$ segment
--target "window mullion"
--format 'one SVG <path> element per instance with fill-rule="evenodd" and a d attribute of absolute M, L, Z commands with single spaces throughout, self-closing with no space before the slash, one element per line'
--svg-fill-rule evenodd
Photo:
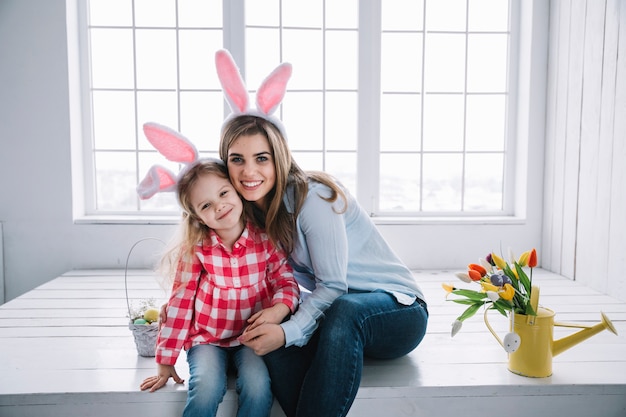
<path fill-rule="evenodd" d="M 361 0 L 359 4 L 359 26 L 358 30 L 359 46 L 358 120 L 357 165 L 357 197 L 359 202 L 366 211 L 373 215 L 378 211 L 379 181 L 380 119 L 380 69 L 381 47 L 381 5 L 380 1 Z"/>

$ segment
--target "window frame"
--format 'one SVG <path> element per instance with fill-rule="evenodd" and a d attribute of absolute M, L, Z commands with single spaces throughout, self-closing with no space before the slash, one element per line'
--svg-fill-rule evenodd
<path fill-rule="evenodd" d="M 530 129 L 519 122 L 528 116 L 534 91 L 527 90 L 524 95 L 519 87 L 521 78 L 528 77 L 536 58 L 528 55 L 529 62 L 523 62 L 520 57 L 520 42 L 527 42 L 535 36 L 532 19 L 519 0 L 512 0 L 510 15 L 516 17 L 511 19 L 511 40 L 510 55 L 517 58 L 517 65 L 510 59 L 509 68 L 516 82 L 509 84 L 509 114 L 507 128 L 508 137 L 505 188 L 514 191 L 505 193 L 504 210 L 502 214 L 468 213 L 462 216 L 457 213 L 428 213 L 420 212 L 418 216 L 382 216 L 375 213 L 375 200 L 363 196 L 377 195 L 379 158 L 378 154 L 380 97 L 380 80 L 373 69 L 380 60 L 380 18 L 380 1 L 369 2 L 361 0 L 361 6 L 368 5 L 365 12 L 359 14 L 359 28 L 368 25 L 376 29 L 371 31 L 359 31 L 359 91 L 358 111 L 359 115 L 357 165 L 357 193 L 361 204 L 377 224 L 416 224 L 438 222 L 454 223 L 519 222 L 524 220 L 527 210 L 528 145 L 529 139 L 524 133 Z M 178 216 L 170 214 L 148 214 L 141 212 L 121 214 L 100 213 L 95 210 L 95 186 L 93 156 L 91 145 L 91 114 L 88 71 L 85 19 L 87 15 L 85 0 L 76 0 L 77 22 L 76 29 L 78 53 L 70 54 L 70 67 L 79 65 L 77 77 L 80 82 L 78 88 L 74 82 L 72 97 L 72 143 L 73 195 L 74 218 L 77 223 L 112 223 L 173 224 L 178 222 Z M 245 23 L 243 17 L 244 0 L 224 1 L 224 18 L 231 16 L 240 16 L 229 29 L 223 31 L 224 47 L 230 50 L 245 72 L 245 54 L 242 48 L 245 37 Z M 76 101 L 81 103 L 77 112 Z M 229 113 L 225 105 L 224 114 Z"/>

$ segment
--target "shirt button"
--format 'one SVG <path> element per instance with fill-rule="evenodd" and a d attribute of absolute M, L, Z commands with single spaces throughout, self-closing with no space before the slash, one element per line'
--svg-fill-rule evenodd
<path fill-rule="evenodd" d="M 232 258 L 230 261 L 230 262 L 232 266 L 236 266 L 238 264 L 237 259 Z"/>
<path fill-rule="evenodd" d="M 234 278 L 233 280 L 233 284 L 235 287 L 239 287 L 241 286 L 241 282 L 240 278 Z"/>

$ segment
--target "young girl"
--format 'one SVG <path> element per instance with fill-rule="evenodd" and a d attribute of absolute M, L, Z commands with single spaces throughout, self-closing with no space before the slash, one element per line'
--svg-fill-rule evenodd
<path fill-rule="evenodd" d="M 226 391 L 228 363 L 231 359 L 237 370 L 236 390 L 239 396 L 238 416 L 269 416 L 273 400 L 267 369 L 262 359 L 238 341 L 247 324 L 279 323 L 297 307 L 299 291 L 283 252 L 276 249 L 265 234 L 253 224 L 245 221 L 242 202 L 229 180 L 225 166 L 219 160 L 203 160 L 190 164 L 177 181 L 176 190 L 183 214 L 180 242 L 163 257 L 162 265 L 165 270 L 173 270 L 172 294 L 167 304 L 167 319 L 162 325 L 157 342 L 156 359 L 158 366 L 158 375 L 145 378 L 140 389 L 154 391 L 164 386 L 171 376 L 177 384 L 183 382 L 176 372 L 174 366 L 181 349 L 186 349 L 190 373 L 188 397 L 183 416 L 215 416 L 219 405 Z"/>
<path fill-rule="evenodd" d="M 364 356 L 385 359 L 396 358 L 411 352 L 425 336 L 428 316 L 424 297 L 411 272 L 387 244 L 368 215 L 346 189 L 326 173 L 309 173 L 302 171 L 291 156 L 282 125 L 271 113 L 279 105 L 291 67 L 278 67 L 257 92 L 257 111 L 247 109 L 246 89 L 235 73 L 236 68 L 228 52 L 220 51 L 216 57 L 218 73 L 233 112 L 223 126 L 220 145 L 220 157 L 226 162 L 232 184 L 245 201 L 249 216 L 289 253 L 295 276 L 301 285 L 311 291 L 290 319 L 281 324 L 267 323 L 249 327 L 239 340 L 265 358 L 271 376 L 273 391 L 287 416 L 346 416 L 359 389 Z"/>

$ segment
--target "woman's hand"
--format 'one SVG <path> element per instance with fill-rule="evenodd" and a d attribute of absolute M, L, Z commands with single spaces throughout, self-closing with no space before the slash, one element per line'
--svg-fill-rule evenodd
<path fill-rule="evenodd" d="M 151 393 L 159 389 L 165 385 L 171 376 L 175 382 L 181 384 L 185 381 L 179 377 L 176 372 L 174 366 L 170 365 L 164 365 L 158 364 L 158 375 L 149 377 L 144 380 L 140 386 L 141 391 L 149 389 Z"/>
<path fill-rule="evenodd" d="M 166 322 L 167 318 L 167 304 L 163 304 L 161 307 L 159 317 L 159 328 Z"/>
<path fill-rule="evenodd" d="M 248 324 L 246 331 L 250 331 L 259 326 L 266 323 L 273 324 L 280 324 L 283 320 L 290 312 L 289 308 L 286 304 L 282 303 L 278 303 L 273 306 L 262 310 L 258 312 L 253 315 L 247 320 Z"/>
<path fill-rule="evenodd" d="M 262 356 L 285 345 L 285 336 L 282 328 L 279 324 L 265 323 L 259 325 L 252 329 L 248 328 L 239 338 L 240 342 L 253 350 L 255 354 Z"/>

